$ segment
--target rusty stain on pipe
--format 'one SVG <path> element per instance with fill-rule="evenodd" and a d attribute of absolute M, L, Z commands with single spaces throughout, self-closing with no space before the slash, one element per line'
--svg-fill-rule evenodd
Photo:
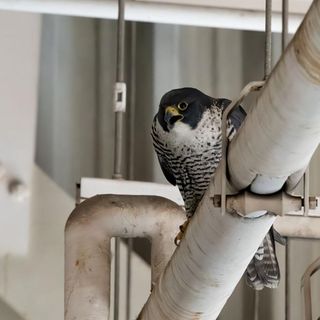
<path fill-rule="evenodd" d="M 302 23 L 295 37 L 295 41 L 293 42 L 294 50 L 297 59 L 299 63 L 306 73 L 315 84 L 320 85 L 320 47 L 319 43 L 320 39 L 320 19 L 318 18 L 320 15 L 320 2 L 315 1 L 312 6 L 309 10 L 310 18 L 308 21 L 306 20 Z M 311 40 L 317 38 L 317 41 Z"/>

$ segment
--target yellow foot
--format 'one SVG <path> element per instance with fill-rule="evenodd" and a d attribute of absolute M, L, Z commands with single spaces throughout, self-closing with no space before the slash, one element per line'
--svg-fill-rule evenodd
<path fill-rule="evenodd" d="M 182 226 L 181 224 L 179 227 L 180 231 L 177 235 L 174 240 L 175 245 L 178 246 L 179 246 L 179 245 L 181 241 L 184 236 L 184 234 L 190 221 L 190 220 L 189 216 L 186 221 L 185 221 Z"/>

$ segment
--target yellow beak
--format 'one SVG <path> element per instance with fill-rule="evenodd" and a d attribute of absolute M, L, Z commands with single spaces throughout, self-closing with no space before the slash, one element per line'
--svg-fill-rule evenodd
<path fill-rule="evenodd" d="M 173 126 L 175 122 L 180 120 L 183 119 L 183 115 L 181 115 L 177 107 L 173 106 L 168 106 L 167 108 L 166 106 L 165 112 L 164 119 L 167 124 L 168 124 L 169 128 L 173 127 Z"/>

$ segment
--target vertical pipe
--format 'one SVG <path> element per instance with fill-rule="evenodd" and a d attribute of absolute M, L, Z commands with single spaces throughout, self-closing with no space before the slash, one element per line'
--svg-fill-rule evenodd
<path fill-rule="evenodd" d="M 124 7 L 124 0 L 118 0 L 119 5 L 118 8 L 118 17 L 117 40 L 117 54 L 116 77 L 116 82 L 124 82 L 124 57 L 125 35 Z M 114 173 L 113 177 L 116 179 L 122 179 L 121 168 L 122 170 L 122 162 L 123 134 L 123 111 L 116 111 L 115 114 L 115 133 L 114 156 Z"/>
<path fill-rule="evenodd" d="M 128 109 L 128 133 L 127 137 L 128 147 L 128 159 L 127 164 L 128 178 L 133 181 L 134 177 L 134 146 L 135 140 L 134 138 L 135 134 L 134 130 L 135 124 L 135 104 L 136 98 L 135 94 L 136 90 L 135 86 L 136 84 L 135 79 L 136 81 L 136 23 L 131 21 L 131 34 L 130 67 L 130 97 L 129 101 L 130 105 Z M 133 239 L 129 237 L 127 244 L 127 262 L 126 297 L 126 319 L 130 320 L 131 306 L 131 289 L 132 259 Z"/>
<path fill-rule="evenodd" d="M 288 42 L 288 4 L 288 0 L 282 0 L 282 51 L 283 53 Z"/>
<path fill-rule="evenodd" d="M 272 0 L 266 0 L 265 5 L 266 3 L 265 10 L 265 54 L 264 73 L 265 79 L 268 77 L 271 72 L 271 65 L 272 45 L 272 33 L 271 29 L 272 19 Z"/>
<path fill-rule="evenodd" d="M 101 69 L 100 60 L 100 55 L 101 51 L 100 42 L 100 36 L 101 32 L 100 23 L 100 19 L 94 19 L 95 53 L 95 169 L 94 167 L 95 174 L 96 178 L 97 177 L 101 176 L 101 142 L 100 121 L 101 117 L 100 104 L 100 67 Z"/>
<path fill-rule="evenodd" d="M 118 0 L 118 12 L 117 35 L 117 53 L 116 76 L 116 82 L 124 82 L 124 68 L 125 58 L 124 54 L 125 50 L 125 23 L 124 14 L 125 0 Z M 122 179 L 122 173 L 123 141 L 123 111 L 115 111 L 115 131 L 114 154 L 114 170 L 113 179 Z M 114 294 L 114 320 L 119 320 L 119 302 L 120 262 L 120 240 L 117 236 L 115 239 L 115 271 Z"/>
<path fill-rule="evenodd" d="M 128 178 L 133 181 L 134 177 L 134 158 L 135 154 L 134 150 L 135 150 L 134 146 L 135 142 L 135 114 L 136 92 L 135 88 L 136 84 L 136 22 L 131 22 L 131 35 L 130 39 L 131 43 L 130 58 L 130 89 L 129 96 L 130 94 L 129 103 L 130 103 L 127 114 L 128 124 L 128 133 L 127 137 L 128 145 L 128 160 L 127 164 Z"/>
<path fill-rule="evenodd" d="M 253 320 L 258 320 L 259 318 L 259 291 L 255 290 L 254 293 L 254 315 Z"/>
<path fill-rule="evenodd" d="M 309 205 L 310 187 L 310 180 L 309 167 L 308 167 L 305 172 L 304 175 L 304 216 L 308 216 L 309 209 Z"/>
<path fill-rule="evenodd" d="M 290 240 L 291 239 L 287 238 L 286 248 L 285 257 L 285 320 L 289 320 L 290 318 L 290 273 Z"/>

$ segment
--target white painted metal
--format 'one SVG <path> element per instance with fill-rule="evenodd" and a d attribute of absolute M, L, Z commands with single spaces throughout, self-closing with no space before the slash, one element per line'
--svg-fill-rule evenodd
<path fill-rule="evenodd" d="M 277 65 L 250 112 L 242 129 L 239 134 L 231 143 L 228 156 L 229 170 L 232 184 L 239 190 L 251 185 L 251 191 L 264 194 L 278 191 L 289 177 L 306 166 L 318 145 L 320 140 L 320 103 L 320 65 L 318 61 L 320 54 L 320 1 L 315 1 L 304 22 Z"/>
<path fill-rule="evenodd" d="M 178 205 L 164 198 L 149 196 L 140 196 L 100 195 L 89 199 L 77 206 L 69 218 L 66 226 L 65 243 L 65 320 L 76 319 L 80 320 L 93 319 L 108 319 L 109 311 L 110 283 L 110 237 L 146 237 L 152 240 L 151 264 L 152 268 L 152 282 L 155 283 L 169 260 L 175 248 L 173 240 L 177 232 L 178 227 L 186 217 Z"/>
<path fill-rule="evenodd" d="M 312 304 L 311 283 L 311 276 L 320 269 L 320 258 L 317 258 L 307 269 L 304 274 L 301 280 L 301 291 L 303 291 L 304 297 L 304 320 L 312 320 Z"/>
<path fill-rule="evenodd" d="M 234 10 L 204 6 L 187 5 L 183 5 L 163 3 L 148 3 L 136 1 L 128 1 L 126 4 L 126 20 L 147 22 L 176 24 L 211 27 L 231 29 L 250 30 L 264 31 L 264 13 L 260 11 L 238 9 Z M 116 19 L 117 15 L 117 2 L 110 0 L 67 0 L 63 1 L 57 0 L 26 0 L 22 1 L 12 0 L 0 0 L 0 10 L 15 10 L 42 13 L 101 18 Z M 302 19 L 304 14 L 298 13 L 294 13 L 290 15 L 289 26 L 289 32 L 294 34 Z M 281 20 L 281 14 L 276 12 L 273 16 L 273 31 L 280 32 L 282 27 Z"/>
<path fill-rule="evenodd" d="M 135 181 L 119 180 L 108 179 L 92 178 L 81 178 L 81 186 L 80 197 L 83 199 L 89 198 L 98 194 L 117 194 L 121 195 L 125 194 L 130 195 L 151 195 L 164 197 L 173 201 L 179 205 L 183 207 L 184 203 L 178 188 L 168 184 L 162 184 L 146 182 Z"/>
<path fill-rule="evenodd" d="M 289 237 L 301 238 L 320 239 L 320 217 L 303 217 L 302 215 L 298 216 L 291 216 L 287 216 L 277 217 L 276 221 L 275 221 L 274 225 L 276 229 L 282 236 Z"/>
<path fill-rule="evenodd" d="M 10 252 L 4 256 L 0 255 L 0 320 L 20 320 L 25 319 L 40 320 L 52 320 L 63 319 L 64 315 L 63 305 L 64 287 L 64 227 L 67 219 L 74 206 L 74 199 L 70 196 L 41 170 L 33 165 L 31 184 L 30 183 L 31 195 L 30 202 L 31 212 L 29 228 L 30 228 L 30 240 L 28 244 L 28 253 L 22 256 Z M 132 286 L 131 307 L 132 315 L 137 315 L 150 294 L 150 266 L 133 252 L 132 257 L 132 267 L 134 276 L 131 280 Z M 126 297 L 125 292 L 126 256 L 125 245 L 122 244 L 120 287 L 120 304 L 124 305 Z M 16 311 L 22 317 L 9 317 L 4 309 L 4 303 Z M 120 309 L 120 320 L 126 320 L 125 311 Z M 15 233 L 15 228 L 12 226 L 11 233 L 18 237 Z M 111 304 L 110 316 L 113 312 Z"/>
<path fill-rule="evenodd" d="M 40 16 L 31 14 L 7 12 L 0 12 L 0 71 L 0 160 L 2 164 L 0 190 L 0 255 L 9 253 L 26 254 L 29 245 L 30 203 L 26 198 L 31 180 L 31 174 L 34 156 L 37 101 L 37 89 L 40 31 Z M 17 199 L 27 201 L 18 202 Z"/>
<path fill-rule="evenodd" d="M 166 319 L 176 320 L 181 319 L 216 319 L 227 300 L 230 296 L 245 270 L 260 243 L 274 221 L 275 216 L 267 215 L 255 219 L 243 218 L 237 215 L 227 214 L 221 215 L 220 208 L 214 208 L 212 200 L 207 192 L 200 204 L 187 230 L 185 236 L 158 282 L 143 310 L 141 319 L 145 320 Z"/>
<path fill-rule="evenodd" d="M 228 156 L 230 180 L 239 191 L 250 185 L 253 191 L 270 192 L 278 191 L 281 186 L 278 179 L 283 177 L 283 184 L 291 174 L 306 167 L 320 140 L 320 115 L 319 111 L 320 91 L 320 65 L 318 61 L 320 54 L 320 0 L 315 0 L 302 26 L 258 97 L 255 106 L 248 116 L 239 134 L 231 143 Z M 242 225 L 240 221 L 228 214 L 219 216 L 220 209 L 213 206 L 209 188 L 199 206 L 182 242 L 151 295 L 143 311 L 141 319 L 174 319 L 216 319 L 254 253 L 257 246 L 274 220 L 268 216 L 251 221 L 253 229 L 248 229 L 250 224 Z M 274 184 L 273 177 L 277 178 Z"/>
<path fill-rule="evenodd" d="M 226 8 L 234 10 L 246 10 L 265 11 L 265 1 L 247 0 L 241 0 L 243 1 L 235 0 L 133 0 L 135 1 L 157 3 L 173 3 L 181 5 L 193 5 L 214 7 L 221 8 Z M 290 13 L 296 13 L 305 14 L 312 2 L 312 0 L 290 0 Z M 282 0 L 273 0 L 272 7 L 273 12 L 281 12 L 282 6 Z"/>

